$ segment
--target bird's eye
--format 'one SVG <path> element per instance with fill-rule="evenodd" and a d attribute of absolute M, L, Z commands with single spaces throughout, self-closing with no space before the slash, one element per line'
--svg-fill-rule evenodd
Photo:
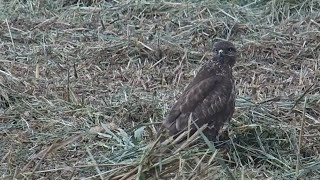
<path fill-rule="evenodd" d="M 214 50 L 213 48 L 214 52 L 218 53 L 218 49 L 214 48 Z"/>

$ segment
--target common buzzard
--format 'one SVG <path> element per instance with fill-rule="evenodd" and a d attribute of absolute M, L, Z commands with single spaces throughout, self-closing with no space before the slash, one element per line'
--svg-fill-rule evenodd
<path fill-rule="evenodd" d="M 214 57 L 209 61 L 203 65 L 191 83 L 187 87 L 180 97 L 173 106 L 163 122 L 163 126 L 168 129 L 170 135 L 176 135 L 189 129 L 190 128 L 193 134 L 197 129 L 195 125 L 188 120 L 190 119 L 200 127 L 207 123 L 207 128 L 203 131 L 210 141 L 215 141 L 218 134 L 223 125 L 231 119 L 235 109 L 235 89 L 232 71 L 232 67 L 234 66 L 236 59 L 236 51 L 235 47 L 231 42 L 225 41 L 220 41 L 214 44 Z"/>

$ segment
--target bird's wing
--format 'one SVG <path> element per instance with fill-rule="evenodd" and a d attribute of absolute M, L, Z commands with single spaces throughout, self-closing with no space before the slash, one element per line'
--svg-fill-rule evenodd
<path fill-rule="evenodd" d="M 196 84 L 192 87 L 185 91 L 174 105 L 164 121 L 163 125 L 170 130 L 170 132 L 176 133 L 184 128 L 188 122 L 188 118 L 191 113 L 195 112 L 196 108 L 199 107 L 206 113 L 213 114 L 219 111 L 223 108 L 226 103 L 226 98 L 223 98 L 228 88 L 221 83 L 223 78 L 219 76 L 214 76 L 205 79 Z"/>

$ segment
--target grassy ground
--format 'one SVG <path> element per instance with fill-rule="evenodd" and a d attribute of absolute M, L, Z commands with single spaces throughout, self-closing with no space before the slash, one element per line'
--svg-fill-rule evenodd
<path fill-rule="evenodd" d="M 0 0 L 0 162 L 0 174 L 2 179 L 39 179 L 43 178 L 58 179 L 216 179 L 231 179 L 230 171 L 236 179 L 320 179 L 320 97 L 319 90 L 320 70 L 320 1 L 274 1 L 263 0 L 254 2 L 237 0 L 223 1 L 132 1 L 87 1 L 83 4 L 69 1 L 29 0 Z M 218 153 L 212 147 L 208 149 L 203 141 L 194 145 L 193 140 L 177 145 L 169 139 L 167 143 L 161 146 L 155 143 L 155 130 L 157 122 L 161 122 L 175 99 L 192 78 L 201 64 L 211 58 L 212 43 L 218 39 L 228 39 L 235 43 L 239 52 L 239 58 L 234 70 L 237 88 L 236 112 L 228 128 L 230 138 L 226 141 L 229 148 Z"/>

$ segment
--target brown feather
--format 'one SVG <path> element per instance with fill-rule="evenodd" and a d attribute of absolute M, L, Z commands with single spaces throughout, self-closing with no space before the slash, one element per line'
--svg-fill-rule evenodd
<path fill-rule="evenodd" d="M 208 128 L 204 131 L 210 140 L 214 140 L 224 123 L 230 120 L 233 114 L 234 110 L 235 95 L 234 94 L 234 83 L 232 75 L 232 67 L 235 62 L 235 47 L 229 42 L 225 41 L 215 44 L 215 48 L 221 49 L 224 51 L 230 51 L 230 54 L 227 54 L 218 56 L 218 54 L 201 68 L 194 79 L 187 87 L 180 97 L 170 110 L 163 124 L 169 131 L 169 135 L 175 135 L 186 130 L 188 126 L 188 121 L 191 114 L 191 116 L 193 121 L 200 127 L 205 124 L 208 124 Z M 191 128 L 194 132 L 197 128 L 191 124 Z M 230 49 L 234 50 L 234 52 L 230 50 Z"/>

